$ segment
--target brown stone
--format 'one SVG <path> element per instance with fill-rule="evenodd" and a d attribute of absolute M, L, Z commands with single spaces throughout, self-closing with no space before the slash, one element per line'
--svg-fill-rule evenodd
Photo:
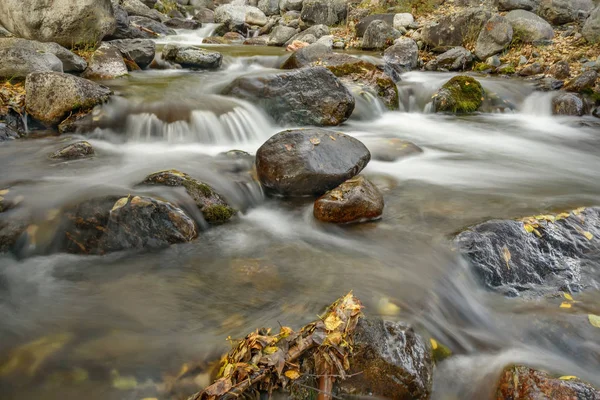
<path fill-rule="evenodd" d="M 360 175 L 346 181 L 334 189 L 328 192 L 315 201 L 313 215 L 319 220 L 324 222 L 343 223 L 360 222 L 379 218 L 382 214 L 384 206 L 383 196 L 375 185 Z"/>

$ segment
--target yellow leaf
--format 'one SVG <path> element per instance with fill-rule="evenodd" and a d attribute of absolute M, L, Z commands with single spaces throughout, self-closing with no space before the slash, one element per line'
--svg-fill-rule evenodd
<path fill-rule="evenodd" d="M 561 380 L 570 380 L 577 379 L 577 377 L 575 376 L 562 376 L 558 378 Z"/>
<path fill-rule="evenodd" d="M 9 193 L 9 189 L 4 189 L 0 190 L 0 195 L 2 195 L 2 196 L 7 194 Z"/>
<path fill-rule="evenodd" d="M 330 314 L 324 321 L 326 329 L 330 331 L 334 330 L 339 327 L 342 323 L 342 320 L 334 314 Z"/>
<path fill-rule="evenodd" d="M 328 335 L 327 336 L 326 338 L 329 343 L 333 345 L 339 345 L 342 341 L 342 333 L 340 332 L 333 332 Z"/>
<path fill-rule="evenodd" d="M 286 377 L 292 380 L 298 379 L 300 377 L 300 373 L 296 370 L 287 370 L 284 374 Z"/>
<path fill-rule="evenodd" d="M 275 353 L 278 349 L 278 347 L 274 346 L 269 346 L 271 347 L 266 347 L 263 351 L 263 353 L 269 355 Z"/>
<path fill-rule="evenodd" d="M 595 327 L 600 328 L 600 316 L 592 314 L 588 314 L 588 319 L 591 325 Z"/>
<path fill-rule="evenodd" d="M 572 306 L 572 304 L 567 302 L 562 302 L 560 306 L 560 308 L 571 308 Z"/>
<path fill-rule="evenodd" d="M 317 146 L 316 145 L 320 144 L 320 139 L 316 138 L 312 138 L 309 140 L 313 145 Z"/>
<path fill-rule="evenodd" d="M 279 333 L 282 338 L 288 337 L 293 331 L 290 327 L 284 326 L 283 325 L 280 329 L 280 333 Z"/>
<path fill-rule="evenodd" d="M 504 259 L 506 263 L 508 269 L 510 269 L 510 267 L 509 263 L 511 259 L 511 254 L 509 250 L 505 244 L 502 249 Z"/>
<path fill-rule="evenodd" d="M 112 380 L 112 385 L 115 389 L 122 390 L 131 390 L 137 387 L 138 383 L 135 377 L 131 376 L 120 376 L 117 370 L 111 370 Z"/>
<path fill-rule="evenodd" d="M 430 342 L 433 350 L 436 350 L 438 348 L 438 344 L 436 340 L 432 338 L 430 338 Z"/>
<path fill-rule="evenodd" d="M 585 232 L 582 232 L 585 237 L 589 240 L 592 240 L 594 236 L 589 232 L 587 231 L 583 231 Z"/>
<path fill-rule="evenodd" d="M 573 297 L 569 294 L 567 293 L 563 293 L 564 298 L 571 301 L 574 301 Z"/>
<path fill-rule="evenodd" d="M 535 228 L 532 225 L 528 224 L 524 224 L 524 230 L 525 228 L 526 232 L 531 233 L 533 232 Z"/>

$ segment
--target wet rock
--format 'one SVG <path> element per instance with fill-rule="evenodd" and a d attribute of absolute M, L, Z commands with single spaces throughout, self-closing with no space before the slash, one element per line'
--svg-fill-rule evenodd
<path fill-rule="evenodd" d="M 439 91 L 434 95 L 433 106 L 436 112 L 467 113 L 477 111 L 481 105 L 483 100 L 483 90 L 480 83 L 472 77 L 464 76 L 455 76 L 445 83 Z"/>
<path fill-rule="evenodd" d="M 414 23 L 414 18 L 412 14 L 408 13 L 399 13 L 394 15 L 393 22 L 392 26 L 396 29 L 399 30 L 405 29 L 405 30 Z"/>
<path fill-rule="evenodd" d="M 558 221 L 555 216 L 541 216 L 524 220 L 527 222 L 512 220 L 493 220 L 474 226 L 459 234 L 455 240 L 457 247 L 470 262 L 475 274 L 488 288 L 497 290 L 514 296 L 523 291 L 556 290 L 571 291 L 580 289 L 585 285 L 595 285 L 594 280 L 586 276 L 586 266 L 597 249 L 600 236 L 600 208 L 586 208 L 559 215 Z"/>
<path fill-rule="evenodd" d="M 106 35 L 115 29 L 115 21 L 111 0 L 81 0 L 74 2 L 70 0 L 54 0 L 50 6 L 47 0 L 29 0 L 24 2 L 19 0 L 1 0 L 0 5 L 0 24 L 9 31 L 18 37 L 46 42 L 54 42 L 69 48 L 77 44 L 84 44 L 97 43 Z"/>
<path fill-rule="evenodd" d="M 250 101 L 262 107 L 276 122 L 281 123 L 332 126 L 339 124 L 348 119 L 354 109 L 355 103 L 354 97 L 332 72 L 323 67 L 311 67 L 289 71 L 272 73 L 261 76 L 243 76 L 234 80 L 222 93 Z"/>
<path fill-rule="evenodd" d="M 138 29 L 139 34 L 141 38 L 153 39 L 157 36 L 175 35 L 176 31 L 162 23 L 146 17 L 138 16 L 130 16 L 130 23 L 133 27 Z"/>
<path fill-rule="evenodd" d="M 19 239 L 26 231 L 29 224 L 29 218 L 26 217 L 13 210 L 7 213 L 5 209 L 4 212 L 0 212 L 0 253 L 7 252 L 13 250 L 17 244 Z M 0 206 L 0 211 L 4 211 L 1 208 Z"/>
<path fill-rule="evenodd" d="M 106 35 L 104 39 L 106 40 L 127 39 L 139 38 L 144 37 L 144 33 L 138 28 L 132 25 L 131 25 L 129 16 L 125 10 L 119 5 L 115 3 L 114 8 L 114 14 L 116 22 L 116 26 L 114 31 Z"/>
<path fill-rule="evenodd" d="M 301 22 L 304 26 L 323 25 L 329 26 L 334 25 L 345 20 L 347 13 L 347 4 L 345 0 L 304 0 L 301 12 Z"/>
<path fill-rule="evenodd" d="M 520 70 L 518 74 L 521 76 L 528 76 L 537 75 L 542 73 L 546 70 L 545 69 L 540 63 L 536 62 L 534 62 L 534 63 L 524 67 L 524 68 Z"/>
<path fill-rule="evenodd" d="M 389 26 L 393 26 L 395 14 L 391 13 L 385 14 L 372 14 L 365 17 L 360 20 L 355 26 L 355 32 L 357 37 L 363 37 L 365 32 L 370 24 L 374 21 L 382 21 L 386 22 Z"/>
<path fill-rule="evenodd" d="M 128 70 L 121 53 L 118 48 L 106 42 L 99 46 L 89 59 L 88 67 L 81 76 L 90 79 L 112 79 L 124 76 L 128 74 Z"/>
<path fill-rule="evenodd" d="M 557 79 L 562 80 L 567 79 L 570 75 L 570 67 L 568 62 L 566 61 L 559 61 L 551 66 L 549 69 L 548 73 L 553 76 Z"/>
<path fill-rule="evenodd" d="M 259 9 L 257 7 L 242 5 L 225 4 L 218 7 L 215 10 L 214 18 L 216 23 L 222 23 L 228 31 L 236 31 L 245 32 L 246 28 L 245 25 L 252 25 L 263 26 L 267 24 L 268 20 L 265 14 Z"/>
<path fill-rule="evenodd" d="M 279 6 L 281 11 L 301 11 L 303 6 L 303 0 L 281 0 Z"/>
<path fill-rule="evenodd" d="M 364 50 L 383 49 L 391 45 L 395 40 L 401 36 L 400 32 L 389 25 L 385 21 L 379 20 L 375 20 L 368 25 L 363 37 L 362 47 Z"/>
<path fill-rule="evenodd" d="M 165 15 L 154 9 L 152 9 L 147 6 L 139 0 L 122 0 L 121 5 L 126 12 L 131 16 L 140 16 L 152 19 L 156 21 L 163 22 L 168 19 Z"/>
<path fill-rule="evenodd" d="M 541 0 L 537 14 L 547 21 L 554 25 L 560 25 L 581 20 L 585 20 L 588 17 L 594 6 L 593 0 Z"/>
<path fill-rule="evenodd" d="M 536 90 L 545 91 L 552 91 L 561 89 L 564 85 L 564 81 L 556 79 L 552 77 L 545 77 L 535 82 L 535 86 Z"/>
<path fill-rule="evenodd" d="M 595 85 L 596 80 L 598 79 L 598 73 L 592 70 L 591 71 L 587 71 L 578 76 L 566 84 L 565 90 L 572 92 L 580 92 L 592 89 Z"/>
<path fill-rule="evenodd" d="M 245 39 L 244 36 L 236 32 L 228 32 L 223 35 L 223 37 L 224 39 L 229 41 L 230 42 L 241 42 Z"/>
<path fill-rule="evenodd" d="M 33 117 L 46 125 L 58 125 L 70 112 L 81 110 L 88 110 L 98 104 L 105 102 L 112 93 L 110 89 L 85 79 L 62 73 L 54 72 L 37 72 L 28 75 L 26 81 L 26 110 Z"/>
<path fill-rule="evenodd" d="M 554 37 L 554 32 L 551 25 L 548 22 L 531 12 L 523 10 L 513 10 L 505 15 L 506 20 L 510 23 L 513 29 L 513 38 L 514 38 L 526 43 L 530 43 L 542 40 L 550 40 Z"/>
<path fill-rule="evenodd" d="M 184 187 L 189 196 L 191 197 L 202 213 L 205 219 L 208 223 L 215 224 L 226 222 L 235 214 L 235 210 L 229 206 L 225 200 L 210 186 L 193 178 L 185 173 L 175 170 L 167 170 L 158 172 L 150 175 L 142 182 L 143 184 L 160 185 L 175 187 Z"/>
<path fill-rule="evenodd" d="M 472 53 L 466 49 L 460 46 L 458 46 L 447 51 L 441 54 L 426 64 L 425 69 L 432 71 L 441 70 L 455 71 L 468 69 L 474 60 Z"/>
<path fill-rule="evenodd" d="M 356 329 L 352 359 L 350 363 L 349 378 L 339 383 L 342 393 L 374 397 L 407 400 L 419 399 L 424 400 L 429 398 L 432 388 L 433 363 L 429 346 L 421 336 L 417 334 L 411 326 L 401 322 L 393 322 L 376 319 L 360 319 Z"/>
<path fill-rule="evenodd" d="M 584 24 L 581 32 L 584 38 L 590 43 L 600 43 L 600 5 L 598 5 L 590 14 Z"/>
<path fill-rule="evenodd" d="M 366 139 L 362 141 L 370 151 L 372 160 L 392 162 L 422 153 L 422 149 L 413 143 L 401 139 L 393 138 L 378 138 L 376 139 Z"/>
<path fill-rule="evenodd" d="M 32 72 L 48 72 L 52 71 L 59 72 L 63 72 L 63 67 L 62 63 L 55 55 L 48 53 L 39 53 L 34 50 L 23 48 L 0 48 L 0 79 L 22 79 Z"/>
<path fill-rule="evenodd" d="M 124 57 L 127 57 L 136 62 L 136 63 L 140 68 L 144 69 L 151 64 L 155 56 L 155 50 L 156 46 L 153 40 L 146 39 L 124 39 L 120 40 L 111 40 L 109 43 L 118 49 Z"/>
<path fill-rule="evenodd" d="M 164 24 L 169 27 L 176 29 L 181 29 L 194 30 L 198 29 L 202 26 L 200 22 L 192 19 L 183 18 L 179 18 L 175 17 L 177 18 L 172 18 L 165 21 Z"/>
<path fill-rule="evenodd" d="M 384 63 L 384 71 L 396 81 L 400 81 L 400 75 L 405 72 L 413 69 L 418 66 L 418 46 L 413 39 L 405 37 L 400 37 L 394 41 L 394 44 L 385 50 L 383 59 Z"/>
<path fill-rule="evenodd" d="M 563 93 L 554 97 L 552 101 L 552 108 L 553 114 L 558 115 L 583 116 L 584 112 L 584 104 L 582 100 L 578 95 L 570 93 Z"/>
<path fill-rule="evenodd" d="M 89 110 L 87 111 L 82 111 L 71 114 L 58 125 L 58 131 L 61 135 L 73 133 L 79 133 L 77 134 L 86 133 L 92 131 L 99 125 L 94 120 L 93 110 Z"/>
<path fill-rule="evenodd" d="M 514 366 L 508 367 L 501 373 L 497 387 L 495 399 L 500 400 L 535 400 L 539 399 L 566 400 L 584 399 L 595 400 L 600 399 L 600 391 L 588 384 L 578 379 L 565 380 L 554 377 L 543 371 L 536 370 L 525 366 Z"/>
<path fill-rule="evenodd" d="M 487 21 L 481 30 L 477 39 L 475 50 L 475 54 L 478 59 L 483 60 L 502 51 L 511 43 L 513 35 L 513 30 L 511 25 L 503 16 L 495 15 Z"/>
<path fill-rule="evenodd" d="M 222 56 L 220 53 L 204 49 L 198 46 L 193 46 L 170 44 L 164 46 L 162 54 L 165 60 L 177 63 L 186 68 L 211 69 L 215 69 L 220 67 L 222 62 Z"/>
<path fill-rule="evenodd" d="M 303 31 L 295 35 L 286 42 L 286 47 L 296 41 L 302 42 L 307 40 L 304 40 L 309 36 L 313 36 L 316 40 L 322 37 L 330 34 L 329 28 L 325 25 L 314 25 Z"/>
<path fill-rule="evenodd" d="M 5 141 L 19 138 L 19 133 L 14 130 L 13 129 L 2 122 L 0 122 L 0 142 L 4 142 Z M 1 205 L 0 208 L 1 210 Z"/>
<path fill-rule="evenodd" d="M 20 38 L 2 38 L 0 41 L 0 49 L 17 48 L 31 50 L 40 53 L 47 53 L 55 55 L 62 63 L 63 72 L 79 72 L 84 71 L 87 65 L 84 59 L 80 57 L 56 43 L 45 43 L 32 40 L 28 40 Z"/>
<path fill-rule="evenodd" d="M 279 0 L 259 0 L 258 3 L 258 7 L 266 16 L 279 15 L 280 13 Z"/>
<path fill-rule="evenodd" d="M 203 9 L 198 10 L 194 16 L 193 19 L 198 21 L 203 24 L 206 23 L 214 23 L 214 11 L 211 10 L 207 8 L 201 8 Z"/>
<path fill-rule="evenodd" d="M 282 46 L 292 37 L 297 34 L 297 30 L 293 28 L 284 26 L 276 26 L 272 31 L 269 37 L 267 44 L 271 46 Z"/>
<path fill-rule="evenodd" d="M 462 46 L 468 41 L 476 39 L 481 29 L 491 16 L 490 12 L 479 7 L 472 7 L 465 10 L 440 18 L 437 23 L 431 24 L 424 27 L 422 31 L 422 38 L 425 43 L 432 48 L 439 47 L 447 47 Z"/>
<path fill-rule="evenodd" d="M 366 147 L 357 139 L 340 133 L 319 129 L 300 129 L 281 132 L 273 136 L 258 149 L 256 156 L 256 167 L 259 180 L 266 189 L 279 195 L 292 196 L 300 196 L 321 195 L 359 173 L 370 160 L 370 154 Z"/>
<path fill-rule="evenodd" d="M 85 141 L 81 141 L 74 143 L 70 144 L 56 151 L 49 155 L 50 158 L 54 159 L 71 160 L 75 159 L 86 158 L 94 154 L 94 150 L 92 146 L 89 142 Z"/>
<path fill-rule="evenodd" d="M 383 212 L 384 204 L 383 196 L 377 187 L 372 183 L 361 176 L 355 176 L 329 191 L 315 201 L 314 205 L 313 214 L 315 218 L 323 222 L 338 223 L 350 223 L 367 221 L 380 218 Z"/>
<path fill-rule="evenodd" d="M 292 69 L 318 65 L 328 66 L 335 65 L 340 65 L 353 62 L 358 62 L 361 60 L 356 57 L 338 53 L 334 53 L 330 47 L 321 43 L 314 43 L 304 47 L 303 47 L 295 51 L 281 66 L 282 69 Z"/>
<path fill-rule="evenodd" d="M 520 9 L 528 11 L 535 11 L 538 6 L 539 0 L 498 0 L 498 7 L 499 11 L 510 11 Z"/>

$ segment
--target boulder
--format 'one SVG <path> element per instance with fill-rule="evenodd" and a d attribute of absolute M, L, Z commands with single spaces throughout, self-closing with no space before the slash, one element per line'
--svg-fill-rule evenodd
<path fill-rule="evenodd" d="M 459 234 L 454 241 L 460 251 L 470 262 L 475 275 L 489 288 L 511 295 L 517 295 L 524 291 L 555 290 L 568 291 L 581 289 L 585 285 L 594 284 L 594 280 L 588 277 L 585 267 L 587 258 L 592 256 L 598 248 L 598 238 L 600 238 L 600 208 L 586 208 L 556 215 L 541 215 L 520 220 L 492 220 L 472 227 Z"/>
<path fill-rule="evenodd" d="M 592 0 L 541 0 L 538 11 L 538 15 L 552 24 L 559 25 L 586 19 L 594 7 L 594 4 Z"/>
<path fill-rule="evenodd" d="M 268 40 L 267 45 L 272 46 L 282 46 L 292 37 L 297 34 L 297 29 L 289 27 L 283 26 L 276 26 L 272 31 L 270 35 Z"/>
<path fill-rule="evenodd" d="M 584 24 L 581 32 L 585 39 L 590 43 L 600 43 L 600 5 L 598 5 L 590 14 Z"/>
<path fill-rule="evenodd" d="M 222 23 L 228 31 L 245 31 L 245 25 L 252 25 L 263 26 L 267 24 L 268 20 L 266 15 L 261 10 L 256 7 L 243 5 L 226 4 L 220 6 L 215 9 L 214 18 L 216 23 Z"/>
<path fill-rule="evenodd" d="M 193 19 L 203 24 L 206 23 L 214 23 L 214 11 L 211 10 L 207 8 L 203 8 L 199 10 L 198 10 L 194 16 Z"/>
<path fill-rule="evenodd" d="M 250 101 L 260 106 L 278 123 L 331 126 L 338 125 L 348 119 L 354 109 L 355 103 L 354 97 L 332 72 L 323 67 L 311 67 L 291 71 L 277 72 L 259 76 L 243 76 L 236 79 L 221 93 Z"/>
<path fill-rule="evenodd" d="M 425 44 L 433 48 L 440 47 L 447 47 L 462 46 L 469 41 L 475 41 L 484 24 L 490 19 L 491 15 L 489 11 L 479 7 L 471 7 L 457 13 L 442 17 L 435 23 L 427 25 L 422 29 L 422 38 Z"/>
<path fill-rule="evenodd" d="M 94 150 L 92 146 L 89 142 L 85 141 L 80 141 L 68 145 L 50 154 L 49 157 L 53 159 L 71 160 L 75 159 L 86 158 L 94 154 Z"/>
<path fill-rule="evenodd" d="M 526 66 L 517 73 L 521 76 L 528 76 L 537 75 L 543 73 L 545 70 L 544 66 L 537 62 L 535 62 L 531 64 Z"/>
<path fill-rule="evenodd" d="M 568 62 L 563 60 L 556 63 L 552 65 L 549 69 L 548 73 L 554 77 L 555 78 L 561 80 L 567 79 L 570 75 L 570 67 Z"/>
<path fill-rule="evenodd" d="M 96 43 L 115 29 L 115 19 L 113 13 L 113 8 L 110 0 L 79 0 L 75 2 L 71 0 L 54 0 L 50 3 L 46 0 L 30 0 L 26 1 L 14 0 L 1 0 L 0 5 L 0 24 L 16 36 L 27 39 L 37 40 L 43 42 L 54 42 L 69 48 L 74 45 Z"/>
<path fill-rule="evenodd" d="M 281 11 L 301 11 L 303 6 L 303 1 L 305 0 L 280 0 L 279 7 Z"/>
<path fill-rule="evenodd" d="M 98 104 L 105 102 L 112 93 L 110 89 L 85 79 L 62 73 L 54 72 L 37 72 L 28 75 L 26 81 L 26 110 L 31 116 L 47 125 L 58 125 L 69 113 L 80 110 L 88 110 Z"/>
<path fill-rule="evenodd" d="M 426 64 L 425 69 L 432 71 L 443 70 L 455 71 L 468 69 L 474 60 L 472 53 L 466 49 L 460 46 L 451 49 L 437 56 L 437 57 Z"/>
<path fill-rule="evenodd" d="M 549 40 L 553 39 L 554 33 L 552 27 L 548 22 L 531 12 L 523 10 L 513 10 L 505 15 L 506 20 L 510 23 L 513 29 L 513 38 L 526 43 L 530 43 L 538 41 Z"/>
<path fill-rule="evenodd" d="M 503 370 L 498 381 L 495 397 L 496 400 L 540 400 L 544 399 L 563 400 L 587 399 L 592 400 L 600 399 L 600 391 L 588 384 L 576 378 L 568 380 L 554 377 L 546 372 L 533 369 L 526 366 L 517 365 L 508 367 Z"/>
<path fill-rule="evenodd" d="M 590 70 L 585 72 L 568 82 L 565 86 L 565 90 L 572 92 L 581 92 L 593 89 L 598 78 L 598 73 L 592 70 Z"/>
<path fill-rule="evenodd" d="M 26 232 L 29 225 L 29 217 L 21 215 L 15 212 L 2 212 L 0 215 L 0 253 L 14 250 L 20 238 Z"/>
<path fill-rule="evenodd" d="M 296 11 L 286 11 L 282 16 L 280 21 L 279 22 L 280 25 L 297 29 L 300 25 L 300 12 Z"/>
<path fill-rule="evenodd" d="M 295 129 L 278 133 L 265 142 L 258 150 L 256 156 L 256 168 L 259 181 L 268 190 L 278 195 L 291 196 L 306 196 L 321 195 L 356 175 L 366 166 L 370 159 L 370 154 L 367 148 L 359 141 L 352 137 L 341 133 L 320 129 Z"/>
<path fill-rule="evenodd" d="M 384 21 L 380 20 L 375 20 L 369 24 L 363 36 L 362 49 L 364 50 L 383 49 L 391 45 L 395 39 L 399 38 L 402 34 Z"/>
<path fill-rule="evenodd" d="M 577 94 L 569 93 L 562 93 L 552 98 L 552 111 L 554 115 L 582 116 L 584 113 L 584 104 L 582 99 Z"/>
<path fill-rule="evenodd" d="M 132 16 L 129 18 L 131 27 L 136 29 L 136 36 L 139 31 L 139 36 L 137 37 L 144 38 L 153 39 L 157 36 L 175 35 L 176 31 L 162 23 L 146 17 L 138 16 Z"/>
<path fill-rule="evenodd" d="M 528 11 L 536 11 L 539 4 L 539 0 L 498 0 L 498 11 L 510 11 L 520 9 Z"/>
<path fill-rule="evenodd" d="M 22 79 L 32 72 L 48 72 L 52 71 L 59 72 L 63 72 L 63 63 L 54 54 L 48 53 L 40 53 L 34 50 L 25 48 L 12 47 L 10 48 L 0 48 L 0 79 Z"/>
<path fill-rule="evenodd" d="M 160 22 L 164 22 L 168 19 L 165 15 L 158 11 L 149 7 L 139 0 L 121 0 L 121 7 L 131 16 L 140 16 L 152 19 Z"/>
<path fill-rule="evenodd" d="M 304 42 L 307 36 L 313 36 L 316 40 L 322 37 L 330 34 L 329 28 L 325 25 L 314 25 L 303 31 L 295 35 L 286 42 L 285 45 L 288 46 L 295 41 Z"/>
<path fill-rule="evenodd" d="M 54 54 L 61 62 L 64 72 L 82 72 L 87 66 L 86 61 L 82 58 L 56 43 L 47 42 L 47 43 L 19 38 L 2 38 L 0 41 L 0 49 L 17 48 L 31 50 L 40 53 Z"/>
<path fill-rule="evenodd" d="M 281 66 L 282 69 L 291 69 L 300 68 L 308 66 L 312 66 L 321 65 L 325 66 L 345 64 L 351 62 L 360 62 L 359 58 L 348 55 L 339 53 L 334 53 L 330 47 L 321 43 L 314 43 L 301 48 L 292 53 L 288 59 Z"/>
<path fill-rule="evenodd" d="M 347 4 L 345 0 L 304 0 L 301 12 L 301 21 L 305 26 L 322 25 L 330 26 L 340 23 L 346 19 L 347 11 Z"/>
<path fill-rule="evenodd" d="M 222 62 L 222 55 L 217 52 L 204 49 L 198 46 L 168 44 L 164 46 L 162 53 L 164 59 L 179 64 L 183 67 L 187 68 L 210 69 L 216 69 L 220 67 Z"/>
<path fill-rule="evenodd" d="M 432 389 L 433 361 L 429 344 L 409 325 L 402 322 L 383 321 L 379 319 L 359 319 L 354 338 L 353 352 L 347 379 L 339 382 L 342 392 L 353 396 L 407 400 L 424 400 L 430 397 Z"/>
<path fill-rule="evenodd" d="M 411 25 L 414 23 L 414 18 L 412 14 L 410 13 L 399 13 L 394 15 L 392 26 L 396 29 L 398 30 L 405 29 L 405 30 Z"/>
<path fill-rule="evenodd" d="M 119 5 L 114 5 L 114 13 L 116 22 L 116 26 L 114 31 L 110 33 L 105 36 L 104 40 L 127 39 L 140 38 L 145 37 L 146 33 L 142 32 L 139 28 L 132 25 L 129 16 L 125 10 Z"/>
<path fill-rule="evenodd" d="M 323 222 L 336 223 L 351 223 L 368 221 L 380 218 L 383 212 L 384 204 L 383 196 L 377 187 L 372 183 L 360 175 L 351 178 L 317 199 L 314 204 L 313 214 L 316 219 Z"/>
<path fill-rule="evenodd" d="M 485 60 L 489 57 L 498 53 L 505 49 L 512 42 L 513 32 L 512 26 L 503 16 L 495 15 L 487 21 L 478 36 L 475 49 L 475 56 L 480 60 Z"/>
<path fill-rule="evenodd" d="M 96 49 L 90 58 L 87 69 L 84 72 L 82 76 L 88 79 L 112 79 L 124 76 L 128 74 L 128 70 L 121 53 L 117 47 L 112 45 L 107 42 L 103 42 L 101 46 Z"/>
<path fill-rule="evenodd" d="M 275 15 L 279 16 L 280 13 L 279 0 L 259 0 L 258 3 L 258 7 L 266 16 L 270 16 Z"/>
<path fill-rule="evenodd" d="M 147 197 L 133 196 L 129 195 L 124 197 L 114 196 L 108 196 L 89 200 L 82 203 L 65 211 L 61 228 L 64 233 L 64 242 L 61 249 L 70 253 L 101 254 L 128 249 L 155 248 L 165 247 L 171 244 L 189 242 L 197 236 L 197 230 L 194 221 L 180 209 L 169 203 Z"/>
<path fill-rule="evenodd" d="M 154 41 L 147 39 L 122 39 L 120 40 L 111 40 L 109 43 L 118 49 L 124 57 L 126 57 L 134 61 L 139 67 L 143 69 L 149 66 L 155 57 L 155 50 L 156 46 Z"/>
<path fill-rule="evenodd" d="M 468 113 L 477 111 L 481 105 L 483 100 L 483 89 L 478 81 L 471 77 L 458 75 L 452 78 L 447 82 L 434 94 L 433 103 L 434 110 L 437 112 Z"/>
<path fill-rule="evenodd" d="M 400 81 L 400 75 L 405 72 L 413 69 L 418 66 L 418 45 L 412 38 L 402 37 L 395 40 L 393 45 L 387 48 L 384 52 L 383 60 L 384 62 L 384 71 L 396 81 Z"/>
<path fill-rule="evenodd" d="M 168 27 L 178 29 L 194 30 L 199 29 L 202 25 L 201 23 L 193 19 L 189 19 L 185 18 L 176 17 L 167 20 L 163 23 Z"/>
<path fill-rule="evenodd" d="M 360 20 L 355 26 L 355 32 L 357 37 L 363 37 L 365 32 L 370 24 L 374 21 L 385 21 L 388 25 L 393 26 L 394 18 L 396 14 L 390 13 L 385 14 L 372 14 L 365 17 Z"/>

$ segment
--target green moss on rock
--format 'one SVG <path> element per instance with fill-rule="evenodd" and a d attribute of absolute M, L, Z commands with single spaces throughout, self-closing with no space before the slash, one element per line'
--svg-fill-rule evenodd
<path fill-rule="evenodd" d="M 467 113 L 471 113 L 477 111 L 482 104 L 484 93 L 482 86 L 477 80 L 471 77 L 458 75 L 454 77 L 444 84 L 440 90 L 433 95 L 433 105 L 436 112 Z"/>
<path fill-rule="evenodd" d="M 513 74 L 516 72 L 515 67 L 509 64 L 501 67 L 498 72 L 501 74 L 507 74 L 505 75 Z"/>

